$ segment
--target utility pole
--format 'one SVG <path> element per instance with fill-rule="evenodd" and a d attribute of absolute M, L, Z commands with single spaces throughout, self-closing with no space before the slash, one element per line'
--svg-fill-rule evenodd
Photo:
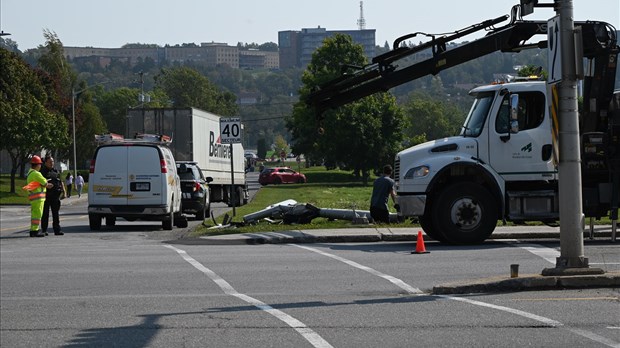
<path fill-rule="evenodd" d="M 560 256 L 556 260 L 556 267 L 544 269 L 542 275 L 601 274 L 603 270 L 596 268 L 589 268 L 588 258 L 584 256 L 584 245 L 583 236 L 585 225 L 585 219 L 582 206 L 582 191 L 580 145 L 578 114 L 578 104 L 575 44 L 575 31 L 573 17 L 573 0 L 555 0 L 555 10 L 559 18 L 559 24 L 561 56 L 561 81 L 559 87 L 559 196 L 560 222 Z"/>

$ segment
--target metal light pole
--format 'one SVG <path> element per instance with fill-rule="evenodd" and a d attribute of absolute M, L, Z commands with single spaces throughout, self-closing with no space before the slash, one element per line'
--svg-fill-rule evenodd
<path fill-rule="evenodd" d="M 581 163 L 579 135 L 577 92 L 577 81 L 574 34 L 575 30 L 573 18 L 573 0 L 557 0 L 556 5 L 556 11 L 559 16 L 559 28 L 561 44 L 561 81 L 559 87 L 559 164 L 558 169 L 559 173 L 560 221 L 560 257 L 556 258 L 556 268 L 548 268 L 543 270 L 542 275 L 556 275 L 589 274 L 604 273 L 601 269 L 589 268 L 588 258 L 584 256 L 584 248 L 583 233 L 585 225 L 585 220 L 582 208 L 581 177 Z"/>
<path fill-rule="evenodd" d="M 72 126 L 73 140 L 73 144 L 74 176 L 74 180 L 78 179 L 77 178 L 77 165 L 76 144 L 76 133 L 75 112 L 75 101 L 76 93 L 72 87 Z"/>

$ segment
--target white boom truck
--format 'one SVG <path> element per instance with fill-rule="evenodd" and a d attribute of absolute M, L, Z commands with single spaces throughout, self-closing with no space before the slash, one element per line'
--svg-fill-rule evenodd
<path fill-rule="evenodd" d="M 418 145 L 396 154 L 394 171 L 401 216 L 417 218 L 427 234 L 436 240 L 458 244 L 479 243 L 492 235 L 498 220 L 518 222 L 531 221 L 555 222 L 559 219 L 558 172 L 554 157 L 554 127 L 550 111 L 552 103 L 546 82 L 526 81 L 482 86 L 471 91 L 474 102 L 459 135 Z M 546 48 L 546 40 L 533 44 L 526 42 L 538 34 L 547 35 L 547 22 L 517 21 L 514 16 L 520 8 L 518 4 L 513 10 L 513 18 L 508 25 L 494 29 L 489 29 L 509 17 L 504 16 L 463 29 L 450 36 L 436 38 L 414 47 L 400 47 L 402 42 L 417 34 L 406 35 L 396 40 L 391 51 L 374 58 L 371 64 L 326 83 L 309 96 L 308 103 L 316 109 L 319 126 L 325 111 L 430 74 L 436 74 L 440 71 L 496 51 L 515 52 L 531 47 Z M 582 185 L 584 213 L 587 217 L 598 218 L 609 215 L 615 224 L 617 220 L 620 178 L 620 93 L 613 93 L 618 51 L 615 28 L 605 22 L 575 22 L 580 30 L 584 56 L 589 68 L 583 82 L 583 112 L 580 116 Z M 481 29 L 491 30 L 486 36 L 447 50 L 445 43 Z M 432 58 L 400 68 L 394 62 L 425 49 L 432 49 Z"/>
<path fill-rule="evenodd" d="M 195 161 L 201 169 L 205 177 L 210 177 L 214 179 L 209 184 L 210 202 L 224 202 L 232 207 L 232 189 L 235 193 L 235 206 L 239 206 L 247 203 L 248 195 L 245 171 L 245 163 L 244 150 L 242 144 L 234 144 L 232 150 L 229 144 L 222 144 L 220 140 L 220 116 L 195 108 L 145 108 L 141 109 L 129 109 L 127 113 L 127 137 L 131 137 L 137 133 L 164 134 L 174 137 L 170 147 L 176 161 Z M 234 171 L 231 175 L 231 159 L 234 163 Z"/>

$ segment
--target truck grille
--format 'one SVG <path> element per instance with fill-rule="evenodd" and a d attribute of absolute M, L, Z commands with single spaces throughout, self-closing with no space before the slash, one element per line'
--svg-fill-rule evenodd
<path fill-rule="evenodd" d="M 398 158 L 396 158 L 394 164 L 394 168 L 393 177 L 396 182 L 400 181 L 399 180 L 400 175 L 400 159 Z"/>

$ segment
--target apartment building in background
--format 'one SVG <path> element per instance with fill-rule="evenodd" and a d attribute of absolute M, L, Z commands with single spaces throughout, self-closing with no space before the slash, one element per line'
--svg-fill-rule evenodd
<path fill-rule="evenodd" d="M 107 66 L 114 60 L 125 62 L 134 65 L 148 58 L 152 59 L 157 64 L 164 61 L 175 62 L 184 62 L 191 61 L 204 62 L 210 66 L 227 65 L 233 68 L 262 69 L 279 69 L 279 57 L 278 52 L 240 49 L 236 46 L 229 46 L 227 43 L 203 43 L 199 46 L 176 46 L 133 48 L 104 48 L 82 47 L 64 47 L 65 57 L 70 60 L 88 60 L 103 67 Z"/>
<path fill-rule="evenodd" d="M 299 67 L 305 67 L 311 60 L 313 52 L 322 45 L 324 40 L 337 34 L 344 34 L 352 37 L 353 42 L 362 45 L 365 54 L 369 61 L 375 56 L 375 41 L 376 29 L 347 30 L 328 30 L 325 28 L 318 27 L 316 28 L 303 28 L 299 31 L 295 31 L 291 30 L 278 32 L 278 42 L 280 57 L 280 68 Z"/>

